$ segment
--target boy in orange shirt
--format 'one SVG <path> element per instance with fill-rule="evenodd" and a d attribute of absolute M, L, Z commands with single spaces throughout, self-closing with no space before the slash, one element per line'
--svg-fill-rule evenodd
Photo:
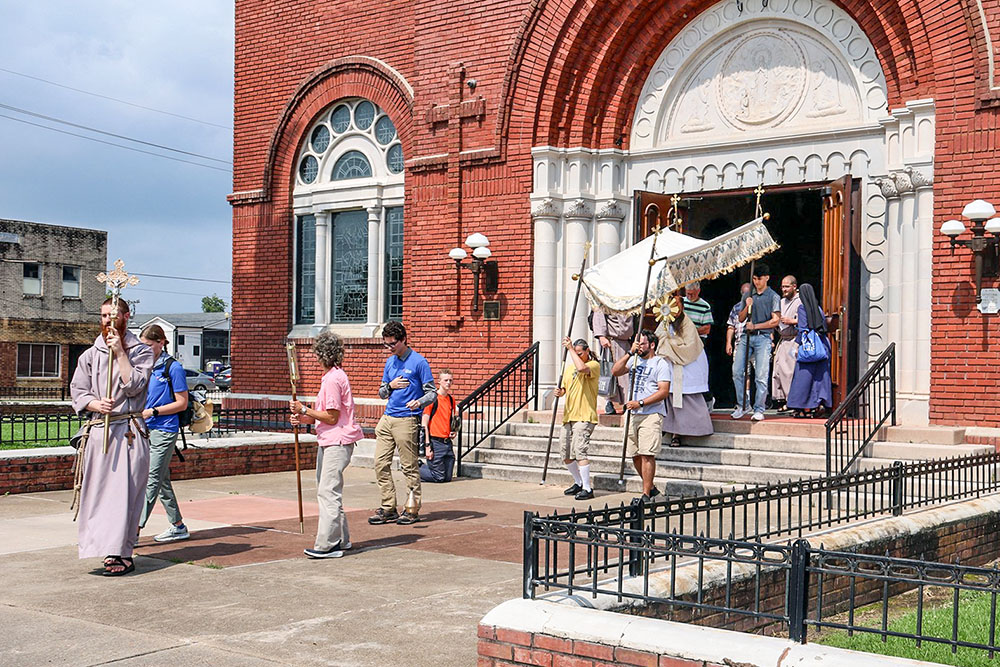
<path fill-rule="evenodd" d="M 453 430 L 453 417 L 456 406 L 454 398 L 450 394 L 453 376 L 450 370 L 444 369 L 439 372 L 439 381 L 436 400 L 424 409 L 422 416 L 422 423 L 425 442 L 425 454 L 426 462 L 420 466 L 420 479 L 426 482 L 448 482 L 452 480 L 455 457 L 452 444 Z"/>

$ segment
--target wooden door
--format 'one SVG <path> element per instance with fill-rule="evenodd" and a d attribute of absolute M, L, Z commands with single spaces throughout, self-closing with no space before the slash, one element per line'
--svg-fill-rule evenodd
<path fill-rule="evenodd" d="M 634 196 L 636 231 L 635 240 L 638 241 L 650 235 L 658 222 L 661 228 L 665 228 L 670 218 L 669 212 L 672 206 L 671 195 L 642 191 L 635 191 Z"/>
<path fill-rule="evenodd" d="M 828 319 L 831 348 L 831 374 L 834 404 L 839 404 L 846 396 L 856 375 L 854 367 L 852 350 L 856 349 L 856 326 L 858 318 L 858 300 L 853 298 L 852 289 L 859 287 L 851 284 L 857 278 L 858 239 L 859 229 L 855 221 L 859 189 L 849 174 L 831 183 L 823 201 L 823 213 L 822 293 L 820 297 L 820 304 Z"/>

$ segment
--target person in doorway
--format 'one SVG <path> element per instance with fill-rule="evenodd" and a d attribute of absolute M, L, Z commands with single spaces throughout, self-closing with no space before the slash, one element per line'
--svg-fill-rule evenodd
<path fill-rule="evenodd" d="M 88 416 L 78 455 L 83 474 L 79 498 L 78 530 L 79 558 L 104 556 L 104 576 L 120 576 L 134 571 L 133 553 L 149 475 L 149 447 L 146 428 L 142 418 L 149 376 L 153 365 L 153 351 L 126 329 L 131 310 L 125 300 L 119 299 L 117 312 L 112 313 L 112 298 L 102 304 L 100 313 L 101 331 L 94 343 L 80 357 L 70 385 L 73 409 L 78 414 Z M 110 415 L 109 441 L 107 452 L 103 448 L 105 415 Z M 108 365 L 112 364 L 112 392 L 107 397 Z"/>
<path fill-rule="evenodd" d="M 570 359 L 563 370 L 561 385 L 555 392 L 556 397 L 566 396 L 561 439 L 561 451 L 565 463 L 575 482 L 563 492 L 567 495 L 574 495 L 576 500 L 588 500 L 594 497 L 590 476 L 589 444 L 592 433 L 598 421 L 597 408 L 597 395 L 600 365 L 591 355 L 587 342 L 581 338 L 572 343 L 567 336 L 562 343 L 567 350 Z"/>
<path fill-rule="evenodd" d="M 342 368 L 344 357 L 344 346 L 342 338 L 328 327 L 316 337 L 312 349 L 318 360 L 326 371 L 321 381 L 321 385 L 312 408 L 308 408 L 299 401 L 289 401 L 290 424 L 315 424 L 317 443 L 316 473 L 319 514 L 316 538 L 313 547 L 304 550 L 305 556 L 316 559 L 341 557 L 352 547 L 347 519 L 343 509 L 344 472 L 351 460 L 356 442 L 364 436 L 362 430 L 355 418 L 355 406 L 349 380 Z"/>
<path fill-rule="evenodd" d="M 830 347 L 824 313 L 820 307 L 813 288 L 810 284 L 805 283 L 800 287 L 799 294 L 801 301 L 798 311 L 797 320 L 798 335 L 796 341 L 800 346 L 808 332 L 816 332 L 827 351 L 826 359 L 809 362 L 796 361 L 794 373 L 788 394 L 787 406 L 795 411 L 795 416 L 800 418 L 824 416 L 832 405 L 832 393 Z"/>
<path fill-rule="evenodd" d="M 682 445 L 681 436 L 706 436 L 715 433 L 705 395 L 708 390 L 709 366 L 703 343 L 699 335 L 700 328 L 686 312 L 684 303 L 678 293 L 671 296 L 678 305 L 678 312 L 671 323 L 660 322 L 656 331 L 659 338 L 657 354 L 665 358 L 671 365 L 671 394 L 665 402 L 666 412 L 661 426 L 665 437 L 669 437 L 669 447 L 678 447 Z"/>
<path fill-rule="evenodd" d="M 749 389 L 746 385 L 744 374 L 746 363 L 746 338 L 744 334 L 745 324 L 739 320 L 739 314 L 751 292 L 751 283 L 742 283 L 741 288 L 741 299 L 732 306 L 727 320 L 726 343 L 726 354 L 732 357 L 732 375 L 735 391 L 737 410 L 742 405 L 749 404 Z M 733 418 L 739 418 L 743 416 L 743 412 L 739 409 L 739 416 Z"/>
<path fill-rule="evenodd" d="M 685 314 L 696 326 L 698 335 L 701 339 L 706 355 L 707 364 L 707 354 L 708 338 L 714 323 L 711 305 L 700 296 L 701 292 L 700 282 L 696 281 L 685 286 L 685 295 L 683 299 L 683 310 Z M 706 388 L 704 392 L 704 398 L 710 411 L 714 406 L 715 400 L 706 380 Z M 661 346 L 663 341 L 661 336 Z"/>
<path fill-rule="evenodd" d="M 612 356 L 612 361 L 616 362 L 627 353 L 635 335 L 636 316 L 617 314 L 606 314 L 595 310 L 591 316 L 592 329 L 603 354 L 606 349 Z M 616 414 L 615 403 L 621 405 L 628 400 L 628 378 L 623 375 L 618 380 L 615 392 L 609 397 L 605 406 L 605 414 Z"/>
<path fill-rule="evenodd" d="M 437 389 L 437 396 L 432 404 L 424 408 L 422 416 L 422 433 L 424 434 L 425 456 L 426 461 L 420 466 L 420 481 L 438 483 L 452 481 L 455 458 L 452 440 L 454 436 L 453 422 L 456 406 L 454 397 L 449 394 L 453 383 L 453 375 L 450 370 L 444 369 L 439 372 L 439 385 Z"/>
<path fill-rule="evenodd" d="M 152 350 L 154 358 L 143 415 L 149 432 L 150 454 L 149 472 L 145 495 L 145 502 L 139 522 L 139 531 L 143 530 L 159 497 L 171 526 L 153 538 L 158 542 L 169 542 L 189 539 L 190 534 L 184 523 L 170 479 L 170 465 L 180 430 L 180 414 L 188 407 L 188 390 L 184 368 L 167 353 L 167 340 L 162 328 L 156 324 L 145 327 L 140 334 L 140 340 Z"/>
<path fill-rule="evenodd" d="M 658 342 L 656 334 L 648 330 L 642 330 L 627 353 L 616 362 L 613 368 L 613 375 L 618 376 L 630 373 L 634 388 L 633 399 L 626 402 L 624 407 L 633 412 L 627 437 L 626 455 L 631 456 L 634 466 L 642 481 L 642 501 L 647 502 L 661 493 L 654 485 L 655 471 L 655 459 L 660 450 L 662 437 L 662 422 L 666 412 L 663 401 L 670 393 L 671 368 L 668 362 L 655 354 Z M 629 363 L 633 355 L 638 358 L 637 363 Z"/>
<path fill-rule="evenodd" d="M 756 390 L 753 406 L 752 420 L 761 422 L 764 418 L 769 386 L 773 332 L 780 321 L 780 297 L 768 286 L 770 271 L 766 264 L 758 263 L 754 269 L 752 279 L 753 289 L 739 314 L 740 321 L 745 323 L 745 336 L 747 340 L 747 353 L 753 366 Z M 731 415 L 735 419 L 741 418 L 747 411 L 743 404 L 739 404 Z M 745 382 L 746 363 L 740 370 L 739 383 Z"/>
<path fill-rule="evenodd" d="M 771 387 L 772 400 L 777 404 L 779 414 L 787 411 L 786 401 L 795 368 L 797 325 L 797 313 L 801 303 L 798 293 L 797 280 L 793 275 L 787 275 L 782 280 L 781 285 L 780 316 L 778 330 L 779 340 L 775 351 Z"/>
<path fill-rule="evenodd" d="M 374 460 L 375 474 L 381 497 L 380 506 L 368 520 L 373 526 L 392 522 L 407 525 L 419 521 L 419 507 L 421 494 L 417 436 L 422 409 L 432 403 L 437 395 L 431 370 L 425 358 L 408 346 L 406 328 L 398 321 L 388 321 L 382 330 L 383 344 L 391 353 L 385 364 L 379 396 L 388 400 L 385 410 L 375 429 L 376 441 Z M 390 468 L 396 450 L 409 491 L 415 506 L 398 513 L 395 487 Z"/>

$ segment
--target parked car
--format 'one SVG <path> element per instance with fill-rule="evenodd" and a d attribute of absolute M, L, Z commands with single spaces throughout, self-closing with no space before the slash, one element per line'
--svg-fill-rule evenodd
<path fill-rule="evenodd" d="M 215 381 L 208 375 L 197 370 L 185 369 L 188 390 L 207 391 L 216 390 L 218 387 Z"/>
<path fill-rule="evenodd" d="M 219 389 L 227 390 L 231 387 L 232 375 L 232 371 L 231 367 L 225 367 L 215 375 L 214 380 Z"/>

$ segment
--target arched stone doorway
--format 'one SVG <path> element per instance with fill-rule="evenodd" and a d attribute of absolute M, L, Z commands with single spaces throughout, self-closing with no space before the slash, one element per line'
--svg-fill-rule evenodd
<path fill-rule="evenodd" d="M 886 82 L 874 48 L 854 19 L 829 0 L 779 0 L 766 3 L 717 3 L 693 19 L 666 45 L 646 77 L 631 124 L 629 150 L 537 147 L 532 151 L 535 173 L 532 201 L 535 226 L 535 334 L 549 350 L 543 357 L 543 379 L 555 377 L 558 339 L 566 333 L 574 286 L 571 279 L 586 240 L 595 240 L 592 261 L 599 261 L 634 241 L 630 202 L 636 190 L 693 195 L 734 192 L 762 185 L 766 188 L 820 187 L 849 174 L 857 187 L 860 268 L 856 362 L 862 368 L 891 341 L 896 341 L 901 418 L 906 423 L 926 423 L 929 392 L 930 328 L 930 279 L 933 193 L 934 109 L 932 100 L 917 100 L 890 111 L 886 106 Z M 573 335 L 586 333 L 586 321 L 578 315 Z"/>

